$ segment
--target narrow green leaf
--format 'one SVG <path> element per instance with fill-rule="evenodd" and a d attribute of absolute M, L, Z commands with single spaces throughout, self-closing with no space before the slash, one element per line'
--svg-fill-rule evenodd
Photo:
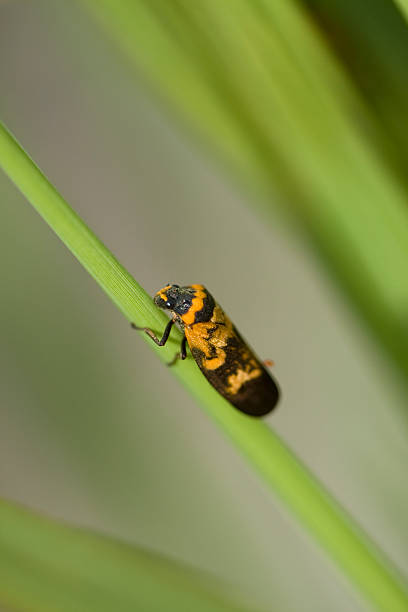
<path fill-rule="evenodd" d="M 381 610 L 399 612 L 407 609 L 408 597 L 401 579 L 376 548 L 278 437 L 260 420 L 249 417 L 233 409 L 206 381 L 190 358 L 171 369 L 227 434 L 260 475 L 271 490 L 277 493 L 281 500 L 339 565 L 361 592 Z M 0 123 L 0 165 L 17 186 L 127 317 L 158 330 L 163 329 L 166 318 L 153 306 L 152 301 L 58 193 L 3 125 Z M 175 351 L 166 347 L 159 349 L 150 341 L 150 347 L 170 356 Z"/>
<path fill-rule="evenodd" d="M 147 612 L 244 612 L 243 608 L 229 602 L 220 585 L 213 579 L 160 556 L 83 529 L 79 529 L 47 519 L 4 501 L 0 500 L 0 603 L 13 609 L 28 612 L 127 612 L 131 610 Z"/>

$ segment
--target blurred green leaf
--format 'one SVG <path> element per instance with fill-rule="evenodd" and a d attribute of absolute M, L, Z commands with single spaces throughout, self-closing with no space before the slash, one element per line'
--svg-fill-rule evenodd
<path fill-rule="evenodd" d="M 408 1 L 406 0 L 394 0 L 395 4 L 399 7 L 401 11 L 404 15 L 406 17 L 408 17 Z"/>
<path fill-rule="evenodd" d="M 376 146 L 380 147 L 384 156 L 393 165 L 406 189 L 408 185 L 406 173 L 406 161 L 408 157 L 408 126 L 405 119 L 408 102 L 408 83 L 406 77 L 406 68 L 408 61 L 408 40 L 406 23 L 402 14 L 395 4 L 386 0 L 371 0 L 369 12 L 364 2 L 347 3 L 337 0 L 328 3 L 323 0 L 302 0 L 331 50 L 336 54 L 348 75 L 375 119 L 371 124 L 376 130 Z"/>
<path fill-rule="evenodd" d="M 134 64 L 143 70 L 150 81 L 189 125 L 251 189 L 260 195 L 264 210 L 270 213 L 273 193 L 280 191 L 285 198 L 277 203 L 311 237 L 329 268 L 407 381 L 408 371 L 408 284 L 405 279 L 408 256 L 408 205 L 404 181 L 399 179 L 392 161 L 385 155 L 390 145 L 376 117 L 324 42 L 302 7 L 296 1 L 238 0 L 231 5 L 212 0 L 196 3 L 181 0 L 125 0 L 118 5 L 113 0 L 82 1 Z"/>
<path fill-rule="evenodd" d="M 47 519 L 4 501 L 0 501 L 0 604 L 29 612 L 126 612 L 133 610 L 152 612 L 174 611 L 181 612 L 244 612 L 243 608 L 230 602 L 218 583 L 214 579 L 157 555 L 92 532 L 75 528 Z"/>

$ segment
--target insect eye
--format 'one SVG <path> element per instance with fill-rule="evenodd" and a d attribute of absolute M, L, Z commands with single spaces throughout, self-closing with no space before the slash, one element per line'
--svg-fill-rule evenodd
<path fill-rule="evenodd" d="M 166 302 L 166 307 L 169 308 L 171 307 L 171 303 L 169 302 L 170 301 Z"/>

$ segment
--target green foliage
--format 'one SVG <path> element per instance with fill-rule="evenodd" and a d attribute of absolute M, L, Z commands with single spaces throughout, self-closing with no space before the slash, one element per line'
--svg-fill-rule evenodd
<path fill-rule="evenodd" d="M 179 612 L 244 612 L 243 608 L 227 601 L 219 585 L 209 578 L 159 556 L 85 530 L 75 529 L 39 516 L 0 500 L 0 602 L 14 610 L 24 610 L 28 612 L 110 612 L 136 610 L 147 612 L 160 612 L 164 610 Z"/>

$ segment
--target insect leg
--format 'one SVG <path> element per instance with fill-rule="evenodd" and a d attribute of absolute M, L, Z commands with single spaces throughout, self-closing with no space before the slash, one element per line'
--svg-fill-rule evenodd
<path fill-rule="evenodd" d="M 185 335 L 181 341 L 181 345 L 180 352 L 176 353 L 174 357 L 167 365 L 170 366 L 174 365 L 177 361 L 179 359 L 183 360 L 186 359 L 187 355 L 186 342 L 187 340 Z"/>
<path fill-rule="evenodd" d="M 185 360 L 187 356 L 187 349 L 186 347 L 187 339 L 185 335 L 184 336 L 181 343 L 181 347 L 180 358 L 183 360 Z"/>
<path fill-rule="evenodd" d="M 150 328 L 140 327 L 137 326 L 133 323 L 131 323 L 131 327 L 136 330 L 143 331 L 159 346 L 164 346 L 168 339 L 172 327 L 176 320 L 171 319 L 167 324 L 162 337 L 160 340 L 156 335 Z"/>
<path fill-rule="evenodd" d="M 272 360 L 270 359 L 266 359 L 263 361 L 263 365 L 267 367 L 273 367 L 275 364 L 276 363 Z"/>

